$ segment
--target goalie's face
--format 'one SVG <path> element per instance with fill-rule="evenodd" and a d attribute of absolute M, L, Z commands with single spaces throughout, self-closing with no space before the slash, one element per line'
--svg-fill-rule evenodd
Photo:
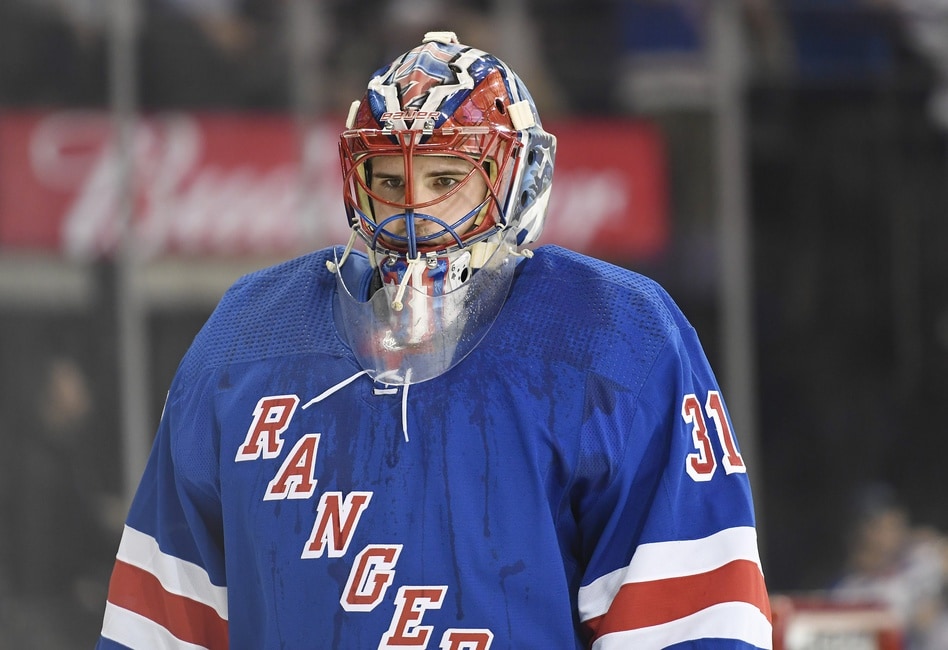
<path fill-rule="evenodd" d="M 371 157 L 364 167 L 373 218 L 380 240 L 386 248 L 414 253 L 411 249 L 416 246 L 421 251 L 434 250 L 459 244 L 482 220 L 485 206 L 490 198 L 485 172 L 466 159 L 448 155 L 417 155 L 411 156 L 381 155 Z"/>

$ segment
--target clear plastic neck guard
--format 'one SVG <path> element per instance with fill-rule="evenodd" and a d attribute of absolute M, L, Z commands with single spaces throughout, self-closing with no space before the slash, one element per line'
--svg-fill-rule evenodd
<path fill-rule="evenodd" d="M 417 280 L 399 284 L 386 284 L 366 300 L 347 286 L 347 276 L 351 286 L 358 287 L 359 283 L 341 269 L 336 273 L 342 334 L 363 369 L 376 381 L 390 385 L 406 385 L 420 383 L 441 375 L 459 363 L 480 343 L 494 322 L 504 304 L 512 282 L 518 256 L 512 237 L 475 244 L 492 249 L 486 256 L 483 250 L 474 252 L 476 257 L 487 257 L 483 264 L 472 264 L 476 270 L 457 288 L 436 293 Z M 430 269 L 426 261 L 419 259 L 408 263 L 407 274 L 424 274 Z M 336 265 L 341 266 L 340 251 L 336 250 Z"/>

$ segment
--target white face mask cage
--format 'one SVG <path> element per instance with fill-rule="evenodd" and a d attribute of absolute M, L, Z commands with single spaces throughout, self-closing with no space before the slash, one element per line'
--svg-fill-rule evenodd
<path fill-rule="evenodd" d="M 477 267 L 458 287 L 435 296 L 426 293 L 420 281 L 401 286 L 385 285 L 366 300 L 359 299 L 349 288 L 342 272 L 336 272 L 342 333 L 360 365 L 372 379 L 388 385 L 407 385 L 423 382 L 445 373 L 467 356 L 485 336 L 500 312 L 511 286 L 518 253 L 510 237 L 502 236 L 478 244 L 469 251 L 463 251 L 447 261 Z M 420 257 L 415 264 L 410 261 L 407 273 L 420 274 L 428 272 L 428 264 Z M 337 250 L 336 266 L 340 266 L 342 261 Z M 405 293 L 400 299 L 394 295 L 400 291 Z M 484 260 L 471 260 L 472 256 Z"/>

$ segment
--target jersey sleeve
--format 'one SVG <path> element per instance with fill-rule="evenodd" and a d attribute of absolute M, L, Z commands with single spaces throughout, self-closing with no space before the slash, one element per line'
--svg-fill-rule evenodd
<path fill-rule="evenodd" d="M 221 526 L 219 484 L 209 401 L 200 389 L 177 392 L 172 386 L 150 456 L 127 519 L 112 573 L 98 650 L 112 650 L 116 648 L 221 649 L 228 647 L 228 614 Z"/>
<path fill-rule="evenodd" d="M 614 459 L 600 486 L 584 495 L 580 525 L 584 532 L 585 575 L 578 596 L 579 617 L 594 650 L 625 648 L 675 648 L 731 649 L 770 648 L 773 642 L 769 603 L 759 557 L 752 500 L 746 471 L 722 396 L 692 327 L 674 330 L 661 349 L 638 395 L 607 409 L 588 409 L 595 414 L 586 420 L 584 440 L 610 435 L 615 442 Z"/>

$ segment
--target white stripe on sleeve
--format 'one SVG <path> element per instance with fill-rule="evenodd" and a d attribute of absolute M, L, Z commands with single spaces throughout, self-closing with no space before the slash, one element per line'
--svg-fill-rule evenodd
<path fill-rule="evenodd" d="M 643 544 L 637 548 L 629 564 L 597 579 L 579 590 L 578 605 L 580 620 L 586 621 L 606 613 L 619 590 L 626 583 L 643 582 L 698 574 L 710 571 L 736 560 L 748 560 L 760 565 L 756 531 L 753 527 L 736 527 L 727 529 L 701 539 Z"/>
<path fill-rule="evenodd" d="M 117 554 L 117 559 L 147 571 L 156 577 L 167 592 L 189 598 L 213 608 L 222 619 L 228 620 L 227 588 L 214 585 L 203 568 L 193 563 L 185 561 L 162 552 L 154 538 L 126 525 Z"/>
<path fill-rule="evenodd" d="M 207 650 L 200 646 L 180 640 L 163 627 L 151 620 L 128 610 L 116 606 L 107 602 L 103 621 L 102 636 L 108 639 L 122 644 L 130 648 L 156 650 Z"/>

